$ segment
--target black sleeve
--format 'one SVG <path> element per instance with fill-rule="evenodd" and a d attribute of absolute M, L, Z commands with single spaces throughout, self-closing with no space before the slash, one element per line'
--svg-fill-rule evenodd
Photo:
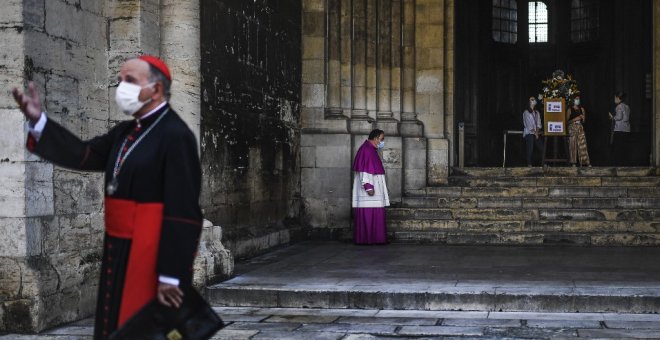
<path fill-rule="evenodd" d="M 115 134 L 118 129 L 118 126 L 107 133 L 96 137 L 88 141 L 83 141 L 72 133 L 51 119 L 48 120 L 37 143 L 30 133 L 27 144 L 28 150 L 53 163 L 63 167 L 77 170 L 104 171 L 106 167 L 107 160 L 111 151 Z"/>
<path fill-rule="evenodd" d="M 195 138 L 190 131 L 187 131 L 168 136 L 168 143 L 164 162 L 163 191 L 164 208 L 157 266 L 157 274 L 180 279 L 181 285 L 190 285 L 192 281 L 194 259 L 198 246 L 202 224 L 202 215 L 199 203 L 199 198 L 201 187 L 201 167 Z"/>

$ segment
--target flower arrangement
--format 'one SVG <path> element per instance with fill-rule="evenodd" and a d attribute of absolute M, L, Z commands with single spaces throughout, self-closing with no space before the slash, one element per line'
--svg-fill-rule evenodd
<path fill-rule="evenodd" d="M 557 70 L 552 73 L 552 78 L 542 82 L 543 86 L 543 94 L 539 94 L 539 99 L 548 98 L 564 98 L 568 104 L 569 103 L 580 94 L 578 87 L 577 81 L 573 79 L 571 75 L 566 76 L 562 70 Z"/>

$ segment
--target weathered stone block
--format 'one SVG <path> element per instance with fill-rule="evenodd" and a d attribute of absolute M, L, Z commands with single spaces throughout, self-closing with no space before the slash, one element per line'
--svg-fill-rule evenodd
<path fill-rule="evenodd" d="M 404 190 L 408 191 L 422 189 L 426 186 L 426 169 L 404 169 L 404 177 L 403 182 Z"/>
<path fill-rule="evenodd" d="M 539 209 L 539 215 L 540 219 L 545 220 L 606 220 L 606 216 L 603 212 L 596 210 L 572 210 L 550 209 Z"/>
<path fill-rule="evenodd" d="M 55 0 L 53 1 L 45 1 L 46 13 L 47 12 L 45 25 L 46 31 L 49 35 L 66 39 L 93 48 L 101 50 L 106 48 L 106 40 L 107 42 L 106 29 L 107 25 L 104 19 L 89 12 L 79 10 L 76 6 L 68 4 L 62 1 Z"/>
<path fill-rule="evenodd" d="M 616 208 L 618 200 L 611 198 L 573 198 L 573 208 L 580 209 L 585 209 L 583 208 L 592 209 L 607 209 Z"/>
<path fill-rule="evenodd" d="M 213 226 L 210 221 L 205 219 L 198 251 L 198 255 L 195 260 L 194 267 L 194 278 L 193 283 L 197 288 L 202 288 L 220 279 L 230 277 L 234 269 L 234 261 L 231 252 L 222 245 L 222 228 L 219 226 Z"/>
<path fill-rule="evenodd" d="M 22 16 L 23 8 L 23 1 L 19 0 L 8 0 L 3 3 L 2 13 L 0 11 L 0 27 L 5 26 L 20 26 L 23 22 L 23 14 Z"/>
<path fill-rule="evenodd" d="M 323 60 L 325 51 L 325 37 L 303 36 L 302 41 L 302 60 L 319 59 Z"/>
<path fill-rule="evenodd" d="M 305 107 L 323 107 L 325 104 L 325 86 L 322 84 L 303 84 L 302 89 L 301 95 L 302 99 L 302 105 Z"/>
<path fill-rule="evenodd" d="M 535 209 L 542 208 L 569 208 L 573 207 L 573 200 L 570 198 L 555 198 L 551 199 L 543 198 L 528 198 L 526 197 L 522 199 L 522 207 L 525 208 Z"/>
<path fill-rule="evenodd" d="M 12 300 L 18 298 L 21 290 L 21 268 L 16 259 L 11 257 L 0 257 L 0 268 L 3 268 L 0 272 L 0 298 L 4 301 Z"/>
<path fill-rule="evenodd" d="M 322 144 L 315 148 L 315 161 L 316 159 L 315 166 L 319 168 L 350 168 L 352 161 L 350 147 L 344 143 L 343 144 Z"/>
<path fill-rule="evenodd" d="M 522 220 L 535 219 L 535 212 L 530 210 L 522 209 L 485 209 L 482 208 L 478 209 L 451 209 L 453 218 L 465 220 L 496 220 L 501 221 Z"/>
<path fill-rule="evenodd" d="M 591 187 L 596 187 L 601 186 L 601 177 L 542 177 L 537 179 L 537 186 L 568 186 Z"/>
<path fill-rule="evenodd" d="M 325 1 L 321 0 L 302 0 L 302 5 L 303 11 L 307 12 L 314 11 L 324 11 L 325 9 Z"/>
<path fill-rule="evenodd" d="M 655 198 L 620 198 L 617 200 L 616 207 L 624 209 L 651 209 L 660 207 L 660 196 Z"/>
<path fill-rule="evenodd" d="M 522 199 L 518 198 L 483 198 L 478 200 L 477 208 L 521 208 L 523 205 Z"/>
<path fill-rule="evenodd" d="M 468 233 L 476 232 L 479 233 L 502 233 L 521 232 L 523 228 L 523 223 L 516 221 L 460 221 L 460 229 Z"/>
<path fill-rule="evenodd" d="M 91 213 L 101 211 L 104 197 L 103 184 L 103 174 L 97 173 L 82 173 L 74 171 L 57 168 L 54 172 L 53 180 L 54 184 L 55 210 L 57 214 L 70 214 Z M 79 199 L 84 196 L 86 199 Z"/>
<path fill-rule="evenodd" d="M 121 16 L 120 17 L 109 21 L 109 49 L 115 52 L 121 52 L 136 53 L 140 47 L 140 17 Z"/>
<path fill-rule="evenodd" d="M 428 139 L 427 150 L 427 181 L 429 185 L 435 185 L 446 184 L 449 171 L 448 164 L 449 160 L 448 155 L 449 148 L 448 140 L 444 139 Z"/>
<path fill-rule="evenodd" d="M 0 163 L 0 174 L 3 179 L 3 184 L 0 188 L 0 216 L 5 217 L 19 217 L 24 216 L 26 208 L 25 195 L 26 195 L 25 180 L 25 163 L 8 163 Z"/>
<path fill-rule="evenodd" d="M 590 197 L 590 190 L 588 187 L 582 188 L 570 188 L 565 187 L 561 188 L 549 188 L 549 196 L 552 197 Z"/>

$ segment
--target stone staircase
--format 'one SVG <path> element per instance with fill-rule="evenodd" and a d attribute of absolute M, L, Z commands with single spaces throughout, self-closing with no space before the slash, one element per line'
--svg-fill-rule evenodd
<path fill-rule="evenodd" d="M 660 244 L 660 174 L 657 168 L 483 168 L 453 169 L 447 186 L 431 187 L 406 193 L 401 204 L 388 209 L 388 229 L 392 242 L 440 243 L 453 244 L 500 244 L 519 245 L 564 244 L 609 246 L 614 245 L 632 246 Z"/>

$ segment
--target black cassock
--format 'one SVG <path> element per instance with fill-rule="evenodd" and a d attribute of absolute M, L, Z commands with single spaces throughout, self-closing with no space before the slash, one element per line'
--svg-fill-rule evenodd
<path fill-rule="evenodd" d="M 159 275 L 178 278 L 181 286 L 190 286 L 192 282 L 192 267 L 200 236 L 202 220 L 199 198 L 201 182 L 201 171 L 196 140 L 186 123 L 166 104 L 157 112 L 139 122 L 135 120 L 119 123 L 107 133 L 87 141 L 83 141 L 49 118 L 38 142 L 29 136 L 27 146 L 30 151 L 58 165 L 72 169 L 92 171 L 105 171 L 106 188 L 111 181 L 116 168 L 118 155 L 125 159 L 116 178 L 116 191 L 106 190 L 105 207 L 105 232 L 103 257 L 97 302 L 94 339 L 105 339 L 147 302 L 155 296 Z"/>

